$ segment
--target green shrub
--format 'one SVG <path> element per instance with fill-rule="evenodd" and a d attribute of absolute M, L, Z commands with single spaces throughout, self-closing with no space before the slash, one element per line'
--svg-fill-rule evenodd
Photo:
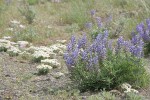
<path fill-rule="evenodd" d="M 93 95 L 88 97 L 87 100 L 116 100 L 118 99 L 114 96 L 116 95 L 114 95 L 109 92 L 104 91 L 99 94 L 95 95 Z"/>
<path fill-rule="evenodd" d="M 144 79 L 148 79 L 148 76 L 141 62 L 137 59 L 133 57 L 122 55 L 117 56 L 115 55 L 110 55 L 110 57 L 108 57 L 108 59 L 103 62 L 103 66 L 96 66 L 99 67 L 99 70 L 95 71 L 87 71 L 85 67 L 85 64 L 82 64 L 82 61 L 77 63 L 79 63 L 79 65 L 76 65 L 74 69 L 72 70 L 71 74 L 71 78 L 73 81 L 81 91 L 85 91 L 90 90 L 94 91 L 95 90 L 99 90 L 104 88 L 108 90 L 114 89 L 115 88 L 121 84 L 125 82 L 127 82 L 133 85 L 134 86 L 138 87 L 142 87 L 146 85 L 147 85 L 148 80 L 147 81 Z"/>
<path fill-rule="evenodd" d="M 27 1 L 29 5 L 33 5 L 37 4 L 39 0 L 27 0 Z"/>
<path fill-rule="evenodd" d="M 38 70 L 38 75 L 45 75 L 49 73 L 49 69 L 47 68 L 42 68 Z"/>
<path fill-rule="evenodd" d="M 138 94 L 131 92 L 129 93 L 127 93 L 126 98 L 125 100 L 146 100 L 144 97 Z"/>
<path fill-rule="evenodd" d="M 66 8 L 69 10 L 63 11 L 63 13 L 61 15 L 62 21 L 65 23 L 70 24 L 74 24 L 74 23 L 78 24 L 78 26 L 82 29 L 84 28 L 84 24 L 90 20 L 90 16 L 88 16 L 88 11 L 91 7 L 92 6 L 94 1 L 92 0 L 88 1 L 88 0 L 81 1 L 83 0 L 70 0 L 72 1 L 68 1 L 70 2 L 70 6 L 69 7 L 71 8 Z"/>
<path fill-rule="evenodd" d="M 23 8 L 19 8 L 19 12 L 25 17 L 29 24 L 32 24 L 34 19 L 35 19 L 35 12 L 26 4 L 25 3 Z"/>
<path fill-rule="evenodd" d="M 32 42 L 39 39 L 39 37 L 35 30 L 32 28 L 27 28 L 27 29 L 20 31 L 15 32 L 14 37 L 13 35 L 13 40 L 16 41 L 23 41 L 21 40 L 26 41 Z"/>
<path fill-rule="evenodd" d="M 67 53 L 65 53 L 64 58 L 71 75 L 71 79 L 76 87 L 80 89 L 82 92 L 85 91 L 92 90 L 90 91 L 95 91 L 103 89 L 109 90 L 117 88 L 120 85 L 126 82 L 130 84 L 135 87 L 144 87 L 148 85 L 149 81 L 150 81 L 149 76 L 144 67 L 142 60 L 143 49 L 140 48 L 143 48 L 142 42 L 140 39 L 139 42 L 124 41 L 123 37 L 118 38 L 118 40 L 115 47 L 113 48 L 109 43 L 107 30 L 106 32 L 105 30 L 104 34 L 99 34 L 93 42 L 93 43 L 89 45 L 85 36 L 78 40 L 78 43 L 75 38 L 76 37 L 72 37 L 70 42 L 68 45 Z"/>
<path fill-rule="evenodd" d="M 150 42 L 145 44 L 145 48 L 144 52 L 145 56 L 148 56 L 150 53 Z"/>
<path fill-rule="evenodd" d="M 0 52 L 6 52 L 7 50 L 8 49 L 4 47 L 0 47 Z"/>

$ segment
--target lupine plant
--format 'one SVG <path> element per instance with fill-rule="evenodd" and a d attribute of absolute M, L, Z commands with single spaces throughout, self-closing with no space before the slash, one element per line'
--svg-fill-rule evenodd
<path fill-rule="evenodd" d="M 97 37 L 93 40 L 91 44 L 87 41 L 86 34 L 84 34 L 82 38 L 78 40 L 73 36 L 72 36 L 70 41 L 67 47 L 67 50 L 64 56 L 65 61 L 69 71 L 71 75 L 71 79 L 80 90 L 83 91 L 91 90 L 92 91 L 103 89 L 105 88 L 107 90 L 113 89 L 125 82 L 126 82 L 134 86 L 140 87 L 148 85 L 149 80 L 148 76 L 149 77 L 144 68 L 142 63 L 143 51 L 144 42 L 142 40 L 139 35 L 134 35 L 131 40 L 125 41 L 123 37 L 119 37 L 117 41 L 116 45 L 112 46 L 112 44 L 115 44 L 110 40 L 109 39 L 109 35 L 107 30 L 105 30 L 102 34 L 98 34 Z"/>
<path fill-rule="evenodd" d="M 96 16 L 95 13 L 96 15 L 96 10 L 93 9 L 90 11 L 92 22 L 89 22 L 85 24 L 85 29 L 86 27 L 89 31 L 90 29 L 90 33 L 92 37 L 92 38 L 96 38 L 99 33 L 103 33 L 106 29 L 107 27 L 108 29 L 107 25 L 108 26 L 107 24 L 110 23 L 111 19 L 112 21 L 112 16 L 108 17 L 105 22 L 106 23 L 102 23 L 102 19 L 101 18 Z"/>
<path fill-rule="evenodd" d="M 150 19 L 147 19 L 146 21 L 146 25 L 143 24 L 145 23 L 139 23 L 141 24 L 137 25 L 136 30 L 145 43 L 144 47 L 145 45 L 144 53 L 146 57 L 149 53 L 150 55 Z"/>

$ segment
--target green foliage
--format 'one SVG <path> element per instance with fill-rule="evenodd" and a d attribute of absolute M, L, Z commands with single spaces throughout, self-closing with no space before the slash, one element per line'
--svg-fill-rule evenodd
<path fill-rule="evenodd" d="M 49 73 L 49 69 L 47 68 L 40 68 L 38 71 L 38 75 L 45 75 Z"/>
<path fill-rule="evenodd" d="M 144 100 L 146 99 L 142 96 L 138 94 L 131 92 L 129 93 L 127 93 L 126 98 L 125 100 Z"/>
<path fill-rule="evenodd" d="M 34 5 L 38 3 L 40 1 L 38 0 L 27 0 L 28 4 L 30 5 Z"/>
<path fill-rule="evenodd" d="M 75 84 L 75 86 L 81 90 L 83 93 L 83 91 L 87 91 L 89 90 L 94 91 L 102 89 L 110 90 L 115 88 L 119 86 L 121 84 L 126 82 L 136 87 L 144 87 L 148 85 L 149 83 L 149 76 L 146 71 L 142 64 L 142 61 L 139 59 L 129 55 L 130 54 L 126 54 L 122 53 L 116 55 L 112 53 L 109 53 L 107 59 L 103 61 L 100 65 L 101 66 L 97 66 L 98 68 L 94 70 L 87 70 L 82 62 L 79 61 L 78 63 L 71 72 L 71 78 Z"/>
<path fill-rule="evenodd" d="M 32 42 L 38 39 L 39 39 L 38 35 L 35 30 L 31 28 L 27 28 L 27 29 L 20 31 L 15 32 L 14 37 L 13 36 L 14 41 L 20 41 L 18 40 L 22 41 L 21 40 Z"/>
<path fill-rule="evenodd" d="M 109 92 L 104 91 L 102 92 L 101 93 L 97 95 L 93 95 L 88 97 L 87 100 L 116 100 L 118 99 L 114 96 L 116 95 L 114 95 Z"/>
<path fill-rule="evenodd" d="M 88 13 L 89 10 L 93 4 L 94 1 L 92 0 L 88 1 L 90 0 L 83 0 L 85 1 L 81 0 L 73 0 L 69 1 L 70 3 L 70 8 L 66 8 L 68 9 L 65 11 L 63 11 L 62 16 L 61 14 L 62 20 L 63 22 L 68 24 L 72 24 L 75 23 L 79 25 L 80 29 L 83 29 L 86 22 L 89 22 L 87 21 L 91 18 L 90 17 Z"/>
<path fill-rule="evenodd" d="M 7 50 L 8 49 L 4 47 L 0 47 L 0 52 L 6 52 Z"/>
<path fill-rule="evenodd" d="M 150 42 L 146 43 L 145 44 L 145 48 L 144 52 L 145 56 L 148 56 L 150 53 Z"/>
<path fill-rule="evenodd" d="M 43 61 L 44 58 L 41 56 L 42 57 L 34 58 L 36 57 L 32 58 L 32 61 L 36 63 L 40 63 L 42 59 Z"/>
<path fill-rule="evenodd" d="M 25 17 L 29 24 L 32 24 L 34 19 L 35 19 L 35 12 L 26 4 L 25 3 L 23 8 L 19 8 L 19 12 Z"/>

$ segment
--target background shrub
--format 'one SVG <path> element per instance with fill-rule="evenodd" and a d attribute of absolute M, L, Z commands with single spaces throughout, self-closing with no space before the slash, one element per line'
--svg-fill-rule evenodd
<path fill-rule="evenodd" d="M 37 4 L 39 0 L 27 0 L 27 1 L 29 5 L 33 5 Z"/>
<path fill-rule="evenodd" d="M 32 42 L 39 39 L 39 37 L 35 29 L 31 28 L 26 28 L 25 30 L 17 31 L 15 33 L 13 37 L 13 40 L 16 41 L 22 41 L 20 40 Z"/>
<path fill-rule="evenodd" d="M 71 24 L 75 23 L 79 25 L 77 26 L 81 27 L 79 28 L 82 29 L 84 28 L 84 24 L 90 20 L 90 15 L 89 17 L 88 12 L 92 5 L 94 1 L 95 0 L 89 0 L 91 1 L 85 0 L 70 0 L 69 3 L 70 1 L 70 6 L 68 7 L 71 7 L 67 9 L 69 10 L 63 11 L 63 14 L 62 12 L 61 16 L 63 23 Z"/>
<path fill-rule="evenodd" d="M 29 24 L 33 23 L 33 21 L 35 17 L 35 12 L 26 4 L 25 3 L 23 8 L 19 8 L 19 12 L 25 17 Z"/>

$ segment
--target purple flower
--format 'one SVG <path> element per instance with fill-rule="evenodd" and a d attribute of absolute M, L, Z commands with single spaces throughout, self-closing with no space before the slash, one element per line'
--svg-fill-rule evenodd
<path fill-rule="evenodd" d="M 73 51 L 76 43 L 76 40 L 74 36 L 72 36 L 70 42 L 67 46 L 67 51 L 69 52 Z"/>
<path fill-rule="evenodd" d="M 141 24 L 137 25 L 136 29 L 139 34 L 142 35 L 144 32 L 144 23 L 139 23 Z"/>
<path fill-rule="evenodd" d="M 136 36 L 133 36 L 131 40 L 131 44 L 129 46 L 128 44 L 129 50 L 131 53 L 133 55 L 140 58 L 141 57 L 143 56 L 143 49 L 144 43 L 142 39 L 141 39 L 139 35 L 134 35 Z"/>
<path fill-rule="evenodd" d="M 92 17 L 95 15 L 96 11 L 96 9 L 95 11 L 94 9 L 90 11 Z"/>
<path fill-rule="evenodd" d="M 101 18 L 100 17 L 96 17 L 96 20 L 98 28 L 101 28 L 102 26 Z"/>
<path fill-rule="evenodd" d="M 120 36 L 117 41 L 117 47 L 114 49 L 116 49 L 116 53 L 118 53 L 124 45 L 124 40 L 122 36 Z"/>
<path fill-rule="evenodd" d="M 134 35 L 131 40 L 131 43 L 135 45 L 139 43 L 140 39 L 140 36 L 138 35 Z"/>
<path fill-rule="evenodd" d="M 75 65 L 75 61 L 74 60 L 69 54 L 65 53 L 64 56 L 65 61 L 67 66 L 70 71 L 72 65 L 73 67 Z"/>
<path fill-rule="evenodd" d="M 87 39 L 85 32 L 81 39 L 78 40 L 78 48 L 80 49 L 81 48 L 85 48 L 86 47 Z"/>

